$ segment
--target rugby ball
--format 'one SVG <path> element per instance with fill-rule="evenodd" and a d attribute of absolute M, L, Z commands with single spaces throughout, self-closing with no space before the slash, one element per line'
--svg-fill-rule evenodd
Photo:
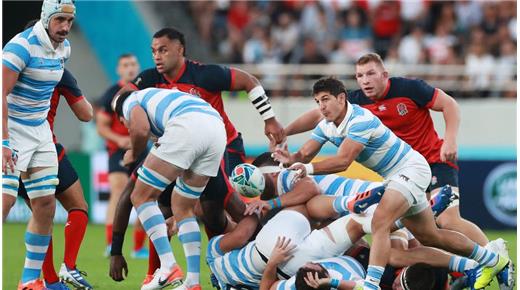
<path fill-rule="evenodd" d="M 236 166 L 233 170 L 231 175 L 229 179 L 234 189 L 240 194 L 245 197 L 251 198 L 256 197 L 262 194 L 264 190 L 265 186 L 265 179 L 260 169 L 253 165 L 247 163 L 243 163 Z"/>

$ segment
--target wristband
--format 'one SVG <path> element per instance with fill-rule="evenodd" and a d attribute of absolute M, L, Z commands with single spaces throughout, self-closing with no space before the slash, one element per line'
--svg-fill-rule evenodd
<path fill-rule="evenodd" d="M 340 284 L 340 280 L 333 278 L 330 281 L 330 287 L 333 289 L 338 289 Z"/>
<path fill-rule="evenodd" d="M 275 117 L 275 115 L 274 111 L 271 106 L 270 102 L 262 86 L 259 85 L 254 88 L 250 91 L 248 93 L 248 97 L 250 100 L 262 117 L 264 121 L 273 117 Z"/>
<path fill-rule="evenodd" d="M 308 175 L 312 175 L 314 172 L 314 168 L 312 164 L 313 163 L 306 163 L 308 164 L 304 164 L 304 166 L 306 170 L 306 174 Z"/>
<path fill-rule="evenodd" d="M 120 233 L 113 232 L 113 234 L 111 248 L 110 252 L 111 256 L 115 256 L 122 255 L 122 250 L 124 239 L 124 234 Z"/>
<path fill-rule="evenodd" d="M 270 205 L 271 209 L 279 208 L 282 207 L 282 203 L 280 197 L 277 197 L 277 198 L 269 200 L 268 203 Z"/>
<path fill-rule="evenodd" d="M 10 146 L 10 144 L 9 139 L 3 139 L 2 142 L 2 147 L 8 148 L 11 149 Z"/>

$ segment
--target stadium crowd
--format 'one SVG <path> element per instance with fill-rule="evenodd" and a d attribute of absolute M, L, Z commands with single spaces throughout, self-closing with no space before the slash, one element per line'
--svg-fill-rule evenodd
<path fill-rule="evenodd" d="M 516 96 L 516 91 L 497 92 L 509 82 L 516 79 L 516 2 L 512 1 L 355 1 L 343 0 L 339 1 L 257 1 L 253 2 L 233 1 L 195 1 L 189 3 L 191 13 L 202 40 L 211 45 L 221 62 L 252 64 L 321 64 L 352 63 L 365 53 L 374 51 L 382 56 L 387 64 L 467 65 L 460 76 L 444 76 L 440 73 L 424 77 L 431 81 L 449 78 L 454 81 L 465 80 L 465 91 L 454 95 L 461 97 Z"/>

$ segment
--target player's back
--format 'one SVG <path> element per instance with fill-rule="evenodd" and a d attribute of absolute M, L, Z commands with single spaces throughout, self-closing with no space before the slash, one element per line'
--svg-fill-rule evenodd
<path fill-rule="evenodd" d="M 224 254 L 219 253 L 220 249 L 216 249 L 220 243 L 219 240 L 222 236 L 213 238 L 209 243 L 207 255 L 206 259 L 211 270 L 211 271 L 216 277 L 223 290 L 226 289 L 226 285 L 233 285 L 231 286 L 244 285 L 257 289 L 260 283 L 262 277 L 262 273 L 265 268 L 265 262 L 262 261 L 256 249 L 255 242 L 253 241 L 248 243 L 247 245 L 240 249 L 233 250 Z"/>
<path fill-rule="evenodd" d="M 130 118 L 130 111 L 137 105 L 141 106 L 145 111 L 148 116 L 152 133 L 157 136 L 162 136 L 168 123 L 172 120 L 183 115 L 192 113 L 210 115 L 222 120 L 218 112 L 211 107 L 207 102 L 195 96 L 176 90 L 150 88 L 135 92 L 130 95 L 123 108 L 124 116 L 128 121 Z"/>
<path fill-rule="evenodd" d="M 353 258 L 348 256 L 341 256 L 337 257 L 319 260 L 313 262 L 318 263 L 324 267 L 329 273 L 330 277 L 340 280 L 364 280 L 366 273 L 361 264 Z M 282 281 L 277 284 L 277 290 L 295 290 L 295 276 L 292 276 L 289 280 Z"/>
<path fill-rule="evenodd" d="M 317 184 L 321 194 L 331 196 L 346 196 L 362 192 L 381 185 L 381 183 L 357 179 L 353 179 L 333 174 L 329 174 L 327 175 L 312 175 L 310 176 Z M 299 179 L 296 171 L 285 169 L 279 173 L 277 180 L 277 191 L 279 195 L 285 194 L 293 189 Z"/>

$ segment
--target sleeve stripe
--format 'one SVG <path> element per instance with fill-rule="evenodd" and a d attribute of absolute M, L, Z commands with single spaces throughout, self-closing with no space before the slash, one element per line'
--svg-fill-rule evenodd
<path fill-rule="evenodd" d="M 11 70 L 15 72 L 20 73 L 20 69 L 10 62 L 7 60 L 5 59 L 4 58 L 2 63 Z"/>
<path fill-rule="evenodd" d="M 12 53 L 20 58 L 24 63 L 26 66 L 30 59 L 30 54 L 28 50 L 23 46 L 19 44 L 15 43 L 9 43 L 4 47 L 3 52 L 5 53 L 9 52 Z M 6 57 L 4 54 L 4 58 Z"/>
<path fill-rule="evenodd" d="M 439 93 L 439 89 L 437 88 L 435 88 L 434 91 L 432 98 L 426 105 L 426 108 L 430 108 L 433 107 L 434 104 Z"/>
<path fill-rule="evenodd" d="M 259 97 L 252 101 L 252 104 L 256 105 L 258 103 L 263 100 L 265 95 L 263 95 Z"/>

